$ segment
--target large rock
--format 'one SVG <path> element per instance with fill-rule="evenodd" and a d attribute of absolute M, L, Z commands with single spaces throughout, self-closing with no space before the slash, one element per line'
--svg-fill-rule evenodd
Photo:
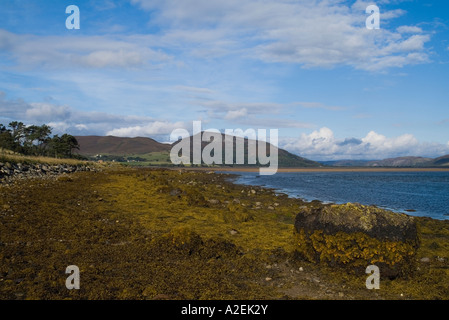
<path fill-rule="evenodd" d="M 365 206 L 358 204 L 346 204 L 342 205 L 332 205 L 317 207 L 302 207 L 295 220 L 295 230 L 298 247 L 298 252 L 302 257 L 314 262 L 324 262 L 334 266 L 345 266 L 362 270 L 373 263 L 378 266 L 383 274 L 393 277 L 411 272 L 414 268 L 415 255 L 419 244 L 418 232 L 413 217 L 403 214 L 396 213 L 371 206 Z"/>

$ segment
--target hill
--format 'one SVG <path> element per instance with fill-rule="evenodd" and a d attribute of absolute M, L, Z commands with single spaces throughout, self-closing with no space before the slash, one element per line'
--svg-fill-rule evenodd
<path fill-rule="evenodd" d="M 443 166 L 448 167 L 449 165 L 449 155 L 447 155 L 433 159 L 432 164 L 432 165 L 439 166 Z"/>
<path fill-rule="evenodd" d="M 123 162 L 131 162 L 136 164 L 147 165 L 151 164 L 166 165 L 171 164 L 169 157 L 170 151 L 173 145 L 179 143 L 179 141 L 172 144 L 164 144 L 150 138 L 141 137 L 133 138 L 128 138 L 109 136 L 75 136 L 80 146 L 79 154 L 92 157 L 96 155 L 108 155 L 107 159 Z M 317 167 L 322 166 L 320 163 L 295 155 L 283 149 L 278 149 L 278 167 Z M 247 159 L 248 152 L 247 139 L 244 139 L 244 149 L 245 159 Z M 243 139 L 234 137 L 234 164 L 235 162 L 235 149 L 237 139 Z M 209 144 L 208 142 L 202 142 L 201 151 Z M 224 140 L 225 135 L 222 135 L 223 140 L 223 154 L 225 149 Z M 194 143 L 190 143 L 192 151 Z M 266 144 L 268 151 L 270 145 Z M 192 142 L 193 137 L 190 138 Z"/>
<path fill-rule="evenodd" d="M 114 155 L 119 156 L 135 154 L 144 154 L 156 152 L 170 151 L 171 147 L 169 144 L 164 144 L 150 138 L 143 137 L 129 138 L 110 136 L 75 136 L 80 146 L 79 154 L 89 156 L 100 154 Z"/>
<path fill-rule="evenodd" d="M 437 158 L 415 157 L 411 156 L 407 157 L 401 157 L 391 158 L 380 160 L 347 160 L 325 161 L 320 163 L 331 166 L 336 166 L 340 167 L 343 166 L 374 167 L 438 167 L 445 167 L 449 166 L 449 155 L 447 155 Z"/>
<path fill-rule="evenodd" d="M 340 167 L 363 167 L 368 166 L 369 162 L 373 160 L 354 160 L 346 159 L 344 160 L 322 161 L 319 161 L 321 164 L 329 166 Z"/>
<path fill-rule="evenodd" d="M 319 167 L 324 166 L 317 162 L 295 155 L 283 149 L 277 148 L 276 147 L 278 155 L 278 167 Z M 253 165 L 249 165 L 247 160 L 249 151 L 247 138 L 242 138 L 233 136 L 233 163 L 237 163 L 236 159 L 237 145 L 238 142 L 243 143 L 244 162 L 241 166 L 256 166 L 260 166 L 259 162 Z M 226 151 L 225 141 L 226 135 L 222 134 L 221 136 L 222 142 L 222 159 L 225 159 L 225 149 Z M 193 137 L 185 138 L 190 140 L 191 162 L 193 162 Z M 269 156 L 270 154 L 270 144 L 264 143 L 266 147 L 266 155 Z M 201 152 L 210 143 L 208 142 L 202 142 L 201 147 Z M 256 143 L 256 156 L 258 151 L 258 143 Z M 172 145 L 175 145 L 183 140 L 179 140 Z M 235 164 L 231 166 L 239 166 L 241 164 Z M 254 157 L 258 160 L 257 156 Z"/>
<path fill-rule="evenodd" d="M 404 157 L 390 158 L 378 161 L 372 161 L 368 162 L 369 166 L 395 167 L 419 167 L 428 166 L 430 161 L 433 159 L 429 158 L 419 157 L 413 157 L 409 156 L 411 157 Z"/>

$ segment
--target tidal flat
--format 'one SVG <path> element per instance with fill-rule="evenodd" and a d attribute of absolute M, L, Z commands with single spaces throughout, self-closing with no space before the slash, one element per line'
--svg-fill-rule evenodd
<path fill-rule="evenodd" d="M 449 299 L 449 221 L 415 217 L 419 229 L 420 245 L 415 259 L 416 265 L 407 275 L 391 279 L 380 274 L 380 290 L 368 290 L 366 286 L 367 275 L 361 275 L 351 270 L 308 261 L 298 256 L 294 228 L 295 218 L 300 208 L 323 206 L 319 201 L 307 202 L 261 187 L 232 184 L 232 175 L 203 171 L 125 168 L 117 166 L 103 169 L 97 172 L 80 172 L 62 175 L 54 179 L 37 179 L 21 180 L 11 185 L 0 186 L 0 300 L 29 299 L 33 300 L 88 299 L 94 300 L 131 299 L 197 300 L 212 299 L 412 299 Z M 68 265 L 77 265 L 80 271 L 80 290 L 67 290 L 65 283 L 67 276 L 65 270 Z"/>

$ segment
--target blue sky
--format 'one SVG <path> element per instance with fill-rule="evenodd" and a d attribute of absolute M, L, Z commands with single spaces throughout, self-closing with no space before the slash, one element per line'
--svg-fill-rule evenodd
<path fill-rule="evenodd" d="M 15 119 L 30 124 L 50 124 L 55 132 L 68 132 L 74 135 L 148 136 L 166 142 L 171 131 L 177 128 L 192 129 L 192 120 L 202 120 L 203 128 L 232 129 L 279 129 L 280 146 L 294 153 L 316 160 L 347 159 L 376 159 L 410 155 L 436 157 L 449 153 L 449 6 L 446 1 L 379 0 L 373 1 L 231 0 L 121 0 L 117 1 L 1 0 L 0 5 L 0 123 L 6 124 Z M 380 30 L 368 30 L 365 26 L 366 6 L 376 4 L 380 10 Z M 67 29 L 65 8 L 76 4 L 80 11 L 80 30 Z"/>

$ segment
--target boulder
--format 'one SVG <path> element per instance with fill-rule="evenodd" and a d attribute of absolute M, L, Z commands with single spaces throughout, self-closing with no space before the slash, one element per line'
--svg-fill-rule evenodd
<path fill-rule="evenodd" d="M 419 243 L 417 227 L 413 217 L 403 214 L 396 213 L 375 207 L 349 203 L 341 205 L 330 205 L 315 207 L 302 207 L 295 220 L 295 235 L 298 246 L 298 253 L 309 261 L 326 263 L 332 266 L 346 266 L 362 271 L 369 265 L 374 264 L 378 266 L 383 274 L 392 277 L 405 274 L 414 269 L 415 258 Z"/>

